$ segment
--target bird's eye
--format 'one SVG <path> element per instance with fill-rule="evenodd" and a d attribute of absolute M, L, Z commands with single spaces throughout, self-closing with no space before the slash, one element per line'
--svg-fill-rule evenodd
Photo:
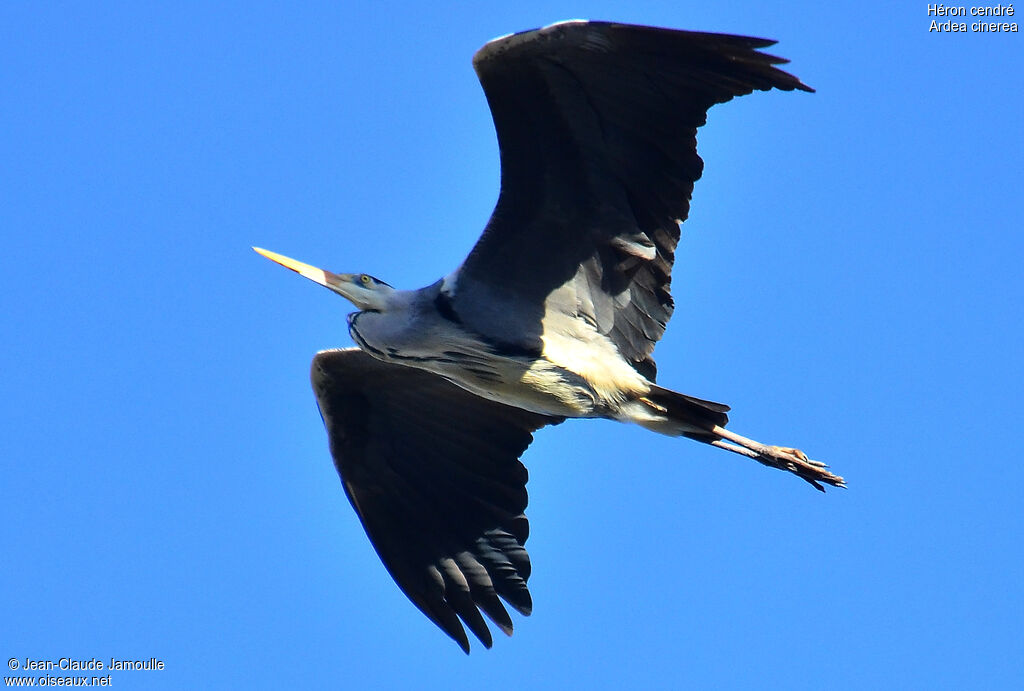
<path fill-rule="evenodd" d="M 372 278 L 369 275 L 363 274 L 359 278 L 360 282 L 365 286 L 367 286 L 372 282 Z"/>

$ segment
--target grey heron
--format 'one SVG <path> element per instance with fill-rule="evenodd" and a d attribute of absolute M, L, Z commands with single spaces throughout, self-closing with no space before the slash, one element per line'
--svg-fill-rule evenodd
<path fill-rule="evenodd" d="M 671 268 L 694 185 L 704 165 L 696 150 L 696 133 L 711 106 L 757 90 L 813 90 L 776 66 L 787 61 L 758 51 L 775 41 L 740 36 L 690 32 L 601 22 L 573 21 L 494 39 L 476 53 L 473 63 L 492 112 L 500 148 L 501 182 L 498 202 L 484 232 L 460 268 L 420 290 L 399 290 L 368 274 L 337 274 L 255 247 L 258 252 L 348 299 L 359 310 L 348 316 L 348 331 L 358 347 L 317 353 L 312 364 L 312 384 L 344 489 L 385 567 L 410 600 L 468 653 L 469 643 L 463 622 L 487 648 L 493 643 L 482 613 L 508 635 L 514 626 L 501 600 L 526 616 L 530 611 L 526 470 L 519 460 L 538 428 L 570 418 L 603 418 L 637 424 L 661 434 L 692 438 L 793 473 L 823 491 L 823 483 L 843 487 L 844 480 L 796 449 L 763 444 L 725 429 L 729 407 L 657 386 L 652 352 L 672 313 Z"/>

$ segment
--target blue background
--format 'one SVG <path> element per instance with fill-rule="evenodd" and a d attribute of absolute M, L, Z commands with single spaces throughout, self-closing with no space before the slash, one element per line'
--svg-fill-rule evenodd
<path fill-rule="evenodd" d="M 1024 48 L 1020 34 L 935 34 L 924 1 L 909 3 L 612 2 L 406 3 L 4 3 L 0 9 L 0 232 L 0 421 L 0 517 L 5 532 L 0 587 L 0 656 L 38 659 L 163 659 L 166 671 L 112 673 L 118 688 L 587 688 L 662 687 L 857 688 L 1020 687 L 1022 673 L 1021 402 Z M 796 479 L 716 449 L 609 422 L 574 422 L 541 433 L 529 451 L 533 617 L 516 617 L 516 635 L 466 657 L 409 603 L 386 575 L 341 491 L 306 377 L 316 350 L 348 344 L 345 301 L 252 253 L 256 244 L 335 271 L 365 271 L 406 289 L 424 285 L 455 268 L 475 241 L 496 199 L 499 159 L 489 114 L 469 60 L 489 38 L 575 16 L 774 37 L 791 70 L 819 92 L 756 94 L 713 109 L 698 139 L 705 162 L 675 269 L 676 316 L 657 352 L 662 385 L 733 405 L 732 430 L 767 442 L 799 446 L 847 477 L 851 488 L 822 495 Z"/>

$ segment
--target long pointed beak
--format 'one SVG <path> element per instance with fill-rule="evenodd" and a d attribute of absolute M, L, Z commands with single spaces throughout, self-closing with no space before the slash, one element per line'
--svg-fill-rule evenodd
<path fill-rule="evenodd" d="M 298 273 L 306 278 L 345 296 L 344 288 L 350 281 L 351 276 L 344 274 L 336 274 L 290 258 L 274 252 L 256 247 L 251 248 L 261 255 L 281 265 Z"/>

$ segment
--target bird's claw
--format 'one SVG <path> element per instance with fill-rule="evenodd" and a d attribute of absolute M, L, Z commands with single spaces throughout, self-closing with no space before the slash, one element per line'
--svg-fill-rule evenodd
<path fill-rule="evenodd" d="M 845 480 L 841 477 L 829 472 L 827 464 L 809 458 L 805 453 L 798 449 L 788 447 L 768 446 L 761 460 L 767 464 L 794 473 L 818 489 L 824 491 L 823 483 L 838 487 L 845 488 Z"/>

